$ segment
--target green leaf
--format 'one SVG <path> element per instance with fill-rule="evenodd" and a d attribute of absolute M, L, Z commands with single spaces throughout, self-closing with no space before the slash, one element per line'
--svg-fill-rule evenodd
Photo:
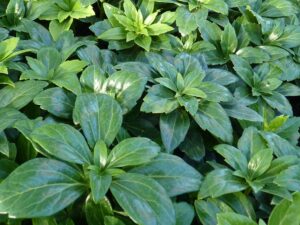
<path fill-rule="evenodd" d="M 160 23 L 155 23 L 153 24 L 148 26 L 147 28 L 149 35 L 153 36 L 157 36 L 171 31 L 174 29 L 173 27 L 166 24 Z"/>
<path fill-rule="evenodd" d="M 120 104 L 123 109 L 124 113 L 128 112 L 135 106 L 137 101 L 141 96 L 144 90 L 146 82 L 147 82 L 147 78 L 141 76 L 136 73 L 127 71 L 118 71 L 113 74 L 104 82 L 103 87 L 103 88 L 107 94 L 113 95 L 115 98 Z"/>
<path fill-rule="evenodd" d="M 103 70 L 96 65 L 90 65 L 92 66 L 88 66 L 82 73 L 80 78 L 80 82 L 82 86 L 82 91 L 85 92 L 91 92 L 100 93 L 102 89 L 102 87 L 105 81 L 106 77 Z"/>
<path fill-rule="evenodd" d="M 197 27 L 198 27 L 196 14 L 189 11 L 186 7 L 182 6 L 180 7 L 178 7 L 176 11 L 176 25 L 178 26 L 179 30 L 180 33 L 184 36 L 188 35 L 189 34 L 193 31 L 197 29 Z"/>
<path fill-rule="evenodd" d="M 204 81 L 208 81 L 216 83 L 220 85 L 226 86 L 227 85 L 234 83 L 238 81 L 238 77 L 234 74 L 226 70 L 220 69 L 211 68 L 206 71 L 206 76 L 204 79 Z"/>
<path fill-rule="evenodd" d="M 116 217 L 112 216 L 106 216 L 104 222 L 105 225 L 125 225 L 125 223 L 120 219 Z"/>
<path fill-rule="evenodd" d="M 187 113 L 183 111 L 174 110 L 174 111 L 168 114 L 162 114 L 160 117 L 160 121 L 159 126 L 160 124 L 161 137 L 165 148 L 167 152 L 171 152 L 180 145 L 180 143 L 184 140 L 189 128 L 190 124 L 190 122 L 189 117 Z"/>
<path fill-rule="evenodd" d="M 238 42 L 235 30 L 233 26 L 229 23 L 225 26 L 225 27 L 223 32 L 221 36 L 221 47 L 223 51 L 224 54 L 228 54 L 233 53 L 235 52 L 237 48 Z"/>
<path fill-rule="evenodd" d="M 0 132 L 0 153 L 1 153 L 6 156 L 9 157 L 10 155 L 9 143 L 4 132 Z"/>
<path fill-rule="evenodd" d="M 71 118 L 75 101 L 75 96 L 69 92 L 64 90 L 64 89 L 56 87 L 57 88 L 50 88 L 39 93 L 33 100 L 33 102 L 41 107 L 41 109 L 45 110 L 58 117 L 65 118 Z"/>
<path fill-rule="evenodd" d="M 160 150 L 160 147 L 154 142 L 147 138 L 137 137 L 133 137 L 135 138 L 129 138 L 122 141 L 117 145 L 113 148 L 108 157 L 108 163 L 109 167 L 117 167 L 134 166 L 143 164 L 152 161 L 150 160 L 157 156 Z"/>
<path fill-rule="evenodd" d="M 233 137 L 232 136 L 232 127 L 229 118 L 224 110 L 218 103 L 208 102 L 200 105 L 198 111 L 193 117 L 197 123 L 203 130 L 207 130 L 215 136 L 226 142 L 232 142 Z"/>
<path fill-rule="evenodd" d="M 262 135 L 265 140 L 270 148 L 273 150 L 274 154 L 278 157 L 286 155 L 297 155 L 299 154 L 299 150 L 288 141 L 285 139 L 274 133 L 270 132 L 261 132 Z"/>
<path fill-rule="evenodd" d="M 146 56 L 150 64 L 160 75 L 161 76 L 169 79 L 174 82 L 176 81 L 177 74 L 178 72 L 175 66 L 168 62 L 160 55 L 156 53 L 154 53 L 150 52 L 152 53 L 146 53 Z"/>
<path fill-rule="evenodd" d="M 235 193 L 227 195 L 221 197 L 221 200 L 227 204 L 229 206 L 236 212 L 240 214 L 248 217 L 254 219 L 252 220 L 256 220 L 256 213 L 254 209 L 254 206 L 252 205 L 251 198 L 249 197 L 245 194 L 241 192 L 236 192 L 238 193 Z"/>
<path fill-rule="evenodd" d="M 276 91 L 285 96 L 299 96 L 300 94 L 300 88 L 297 86 L 291 83 L 285 83 L 279 87 Z"/>
<path fill-rule="evenodd" d="M 200 173 L 192 167 L 186 163 L 180 158 L 176 156 L 167 154 L 162 152 L 158 157 L 153 160 L 145 165 L 141 166 L 130 171 L 130 172 L 143 174 L 156 180 L 167 192 L 170 197 L 172 197 L 186 193 L 193 192 L 199 190 L 202 177 Z"/>
<path fill-rule="evenodd" d="M 181 144 L 179 147 L 179 149 L 183 152 L 190 158 L 198 162 L 202 160 L 202 159 L 205 155 L 205 150 L 204 141 L 202 137 L 201 138 L 201 134 L 197 128 L 198 127 L 194 127 L 190 129 L 185 139 Z"/>
<path fill-rule="evenodd" d="M 223 156 L 226 162 L 236 170 L 239 170 L 246 173 L 248 161 L 247 163 L 247 158 L 244 156 L 242 151 L 232 146 L 224 144 L 221 144 L 214 147 L 214 148 L 219 154 Z"/>
<path fill-rule="evenodd" d="M 244 120 L 256 122 L 261 122 L 263 121 L 263 117 L 255 111 L 250 108 L 236 102 L 231 102 L 227 103 L 226 101 L 226 104 L 222 104 L 222 105 L 226 112 L 229 116 L 235 118 L 239 120 Z"/>
<path fill-rule="evenodd" d="M 226 194 L 238 192 L 246 189 L 249 185 L 245 184 L 243 180 L 235 176 L 234 176 L 232 171 L 228 169 L 216 169 L 206 175 L 199 192 L 198 197 L 202 198 L 208 197 L 210 196 L 214 198 L 219 197 Z"/>
<path fill-rule="evenodd" d="M 53 217 L 49 217 L 47 218 L 38 218 L 32 219 L 32 225 L 57 225 L 56 219 Z"/>
<path fill-rule="evenodd" d="M 300 167 L 297 165 L 293 165 L 295 166 L 290 166 L 290 167 L 277 173 L 275 179 L 274 178 L 274 183 L 278 185 L 287 189 L 287 190 L 299 192 L 300 190 L 299 186 L 300 184 L 299 180 L 300 174 Z"/>
<path fill-rule="evenodd" d="M 218 213 L 227 212 L 233 212 L 233 210 L 226 204 L 224 202 L 217 199 L 211 198 L 206 199 L 208 200 L 196 200 L 194 204 L 198 217 L 202 224 L 209 225 L 216 225 L 217 223 L 217 217 Z"/>
<path fill-rule="evenodd" d="M 0 212 L 7 213 L 10 217 L 21 218 L 31 218 L 51 216 L 68 206 L 83 194 L 86 189 L 85 185 L 83 182 L 82 175 L 79 171 L 64 163 L 54 160 L 42 158 L 37 158 L 23 164 L 11 173 L 0 185 Z"/>
<path fill-rule="evenodd" d="M 127 173 L 117 176 L 117 179 L 113 181 L 110 189 L 113 195 L 117 201 L 120 205 L 133 220 L 140 224 L 149 225 L 155 224 L 160 225 L 175 225 L 175 212 L 172 203 L 167 194 L 165 190 L 156 182 L 152 179 L 142 175 Z"/>
<path fill-rule="evenodd" d="M 273 92 L 272 95 L 264 95 L 262 96 L 265 101 L 273 108 L 277 109 L 280 112 L 286 115 L 292 116 L 293 114 L 292 108 L 287 98 L 286 98 L 281 94 L 277 92 Z"/>
<path fill-rule="evenodd" d="M 230 212 L 225 212 L 227 213 L 221 213 L 217 215 L 218 225 L 253 225 L 257 225 L 257 223 L 251 219 L 245 216 Z"/>
<path fill-rule="evenodd" d="M 205 21 L 201 21 L 200 25 L 199 23 L 199 28 L 202 38 L 206 41 L 210 42 L 216 46 L 219 42 L 221 39 L 222 32 L 220 28 L 217 25 L 206 20 Z"/>
<path fill-rule="evenodd" d="M 1 132 L 5 129 L 10 127 L 14 125 L 15 123 L 16 122 L 23 119 L 26 119 L 26 116 L 17 110 L 13 108 L 8 108 L 8 107 L 6 108 L 0 108 L 0 132 Z"/>
<path fill-rule="evenodd" d="M 226 102 L 232 100 L 232 95 L 230 91 L 225 87 L 216 83 L 211 82 L 207 81 L 208 82 L 202 82 L 200 86 L 198 87 L 206 94 L 206 98 L 204 98 L 208 101 L 215 102 Z"/>
<path fill-rule="evenodd" d="M 264 50 L 260 48 L 256 47 L 244 47 L 236 52 L 237 55 L 245 59 L 248 63 L 252 64 L 256 63 L 256 64 L 265 62 L 270 60 L 270 57 L 268 53 Z"/>
<path fill-rule="evenodd" d="M 259 151 L 252 156 L 248 164 L 248 174 L 251 179 L 254 179 L 258 177 L 267 171 L 271 164 L 273 157 L 273 151 L 270 149 L 263 149 Z"/>
<path fill-rule="evenodd" d="M 226 3 L 222 0 L 202 0 L 199 2 L 203 3 L 203 7 L 204 7 L 215 12 L 222 13 L 220 14 L 227 15 L 228 13 L 228 7 Z"/>
<path fill-rule="evenodd" d="M 249 127 L 245 129 L 244 129 L 243 133 L 241 137 L 238 141 L 238 148 L 243 151 L 248 160 L 249 161 L 252 155 L 256 154 L 259 150 L 267 148 L 267 145 L 265 140 L 264 139 L 255 127 Z"/>
<path fill-rule="evenodd" d="M 150 51 L 150 47 L 152 42 L 152 38 L 149 36 L 139 35 L 138 37 L 134 39 L 134 42 L 139 46 L 147 51 Z"/>
<path fill-rule="evenodd" d="M 288 17 L 292 15 L 297 13 L 297 9 L 296 8 L 292 3 L 292 2 L 285 0 L 268 0 L 264 1 L 259 10 L 259 14 L 264 17 L 275 17 L 273 18 L 282 17 Z"/>
<path fill-rule="evenodd" d="M 84 138 L 79 131 L 69 125 L 65 124 L 48 124 L 35 129 L 30 136 L 34 142 L 40 146 L 48 153 L 62 160 L 65 160 L 69 162 L 81 164 L 90 163 L 92 162 L 92 155 Z"/>
<path fill-rule="evenodd" d="M 272 44 L 280 47 L 287 48 L 293 48 L 299 46 L 300 34 L 300 26 L 290 25 L 285 26 L 285 27 L 283 35 L 278 38 L 278 39 L 273 41 Z"/>
<path fill-rule="evenodd" d="M 148 93 L 143 100 L 145 100 L 144 101 L 141 107 L 141 111 L 145 112 L 160 113 L 169 113 L 179 107 L 179 103 L 177 101 L 174 97 L 174 92 L 173 92 L 161 85 L 153 85 L 148 91 Z"/>
<path fill-rule="evenodd" d="M 270 216 L 268 225 L 278 225 L 285 224 L 294 225 L 298 225 L 300 222 L 300 215 L 298 212 L 300 205 L 300 194 L 296 192 L 293 196 L 293 201 L 283 200 L 274 208 Z"/>
<path fill-rule="evenodd" d="M 70 18 L 64 21 L 60 22 L 57 20 L 52 20 L 49 25 L 49 30 L 54 40 L 57 40 L 61 34 L 65 31 L 69 30 L 72 24 L 73 20 L 74 19 Z"/>
<path fill-rule="evenodd" d="M 103 225 L 104 223 L 105 218 L 108 216 L 112 216 L 113 214 L 113 210 L 111 205 L 108 199 L 107 198 L 103 198 L 100 202 L 96 204 L 92 199 L 91 196 L 88 196 L 85 202 L 84 209 L 85 214 L 88 225 L 99 225 L 99 224 Z"/>
<path fill-rule="evenodd" d="M 230 55 L 231 60 L 234 66 L 234 69 L 240 77 L 247 85 L 252 86 L 253 72 L 251 67 L 249 63 L 244 59 L 235 55 Z"/>
<path fill-rule="evenodd" d="M 0 42 L 0 62 L 3 61 L 13 53 L 17 46 L 19 41 L 19 38 L 13 37 Z"/>
<path fill-rule="evenodd" d="M 0 104 L 0 108 L 7 107 L 12 107 L 17 109 L 21 109 L 34 99 L 34 97 L 40 93 L 48 84 L 47 82 L 39 81 L 17 81 L 19 82 L 15 82 L 15 87 L 7 86 L 1 89 L 0 92 L 1 99 Z"/>
<path fill-rule="evenodd" d="M 106 40 L 122 40 L 126 39 L 126 30 L 125 32 L 124 28 L 118 27 L 113 27 L 115 28 L 111 28 L 107 30 L 98 36 L 99 39 Z"/>
<path fill-rule="evenodd" d="M 97 203 L 101 203 L 101 201 L 105 196 L 111 184 L 112 180 L 112 176 L 108 174 L 101 174 L 97 171 L 93 170 L 92 169 L 89 173 L 90 184 L 92 197 L 94 202 Z"/>
<path fill-rule="evenodd" d="M 176 216 L 176 225 L 191 225 L 193 221 L 195 214 L 194 210 L 192 206 L 185 202 L 178 202 L 180 203 L 175 203 L 174 205 Z"/>
<path fill-rule="evenodd" d="M 73 119 L 76 124 L 80 124 L 83 130 L 85 136 L 91 148 L 93 148 L 98 140 L 100 139 L 104 140 L 107 145 L 111 144 L 115 138 L 121 126 L 123 118 L 122 117 L 122 110 L 118 103 L 111 97 L 106 95 L 100 94 L 83 94 L 77 97 L 73 113 Z"/>

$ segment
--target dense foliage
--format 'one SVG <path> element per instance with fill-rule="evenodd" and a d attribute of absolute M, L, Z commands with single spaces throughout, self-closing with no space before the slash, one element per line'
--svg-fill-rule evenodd
<path fill-rule="evenodd" d="M 106 0 L 0 0 L 0 224 L 15 225 L 192 225 L 300 225 L 300 150 L 298 145 L 300 121 L 298 98 L 300 94 L 300 6 L 298 0 Z"/>

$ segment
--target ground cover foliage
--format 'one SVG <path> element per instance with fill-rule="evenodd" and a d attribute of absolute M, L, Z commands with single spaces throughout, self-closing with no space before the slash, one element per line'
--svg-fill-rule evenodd
<path fill-rule="evenodd" d="M 300 150 L 298 145 L 300 121 L 299 114 L 300 42 L 300 6 L 297 0 L 127 0 L 121 1 L 73 0 L 0 0 L 0 224 L 17 225 L 188 225 L 192 224 L 217 225 L 300 225 Z"/>

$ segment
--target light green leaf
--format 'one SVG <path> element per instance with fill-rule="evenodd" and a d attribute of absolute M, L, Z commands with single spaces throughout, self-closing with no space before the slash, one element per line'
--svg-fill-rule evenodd
<path fill-rule="evenodd" d="M 115 28 L 111 28 L 99 35 L 98 38 L 104 40 L 122 40 L 126 39 L 126 33 L 124 29 L 125 28 L 117 27 L 113 27 Z"/>
<path fill-rule="evenodd" d="M 238 213 L 228 212 L 226 213 L 220 213 L 217 215 L 218 225 L 257 225 L 257 223 L 251 219 L 245 216 L 237 214 Z"/>
<path fill-rule="evenodd" d="M 155 23 L 153 24 L 148 26 L 147 28 L 149 35 L 153 36 L 157 36 L 171 31 L 174 29 L 173 27 L 166 24 L 160 23 Z"/>
<path fill-rule="evenodd" d="M 0 42 L 0 62 L 3 61 L 9 56 L 13 53 L 17 46 L 19 41 L 19 38 L 15 37 L 13 37 Z"/>
<path fill-rule="evenodd" d="M 268 225 L 280 225 L 285 224 L 294 225 L 298 225 L 300 222 L 300 216 L 299 212 L 300 202 L 300 194 L 296 192 L 293 196 L 293 200 L 292 201 L 286 200 L 282 200 L 273 210 L 270 216 Z"/>
<path fill-rule="evenodd" d="M 200 0 L 201 3 L 203 3 L 203 6 L 208 9 L 222 14 L 225 15 L 229 14 L 228 13 L 228 7 L 226 3 L 224 2 L 226 1 L 220 0 Z"/>
<path fill-rule="evenodd" d="M 138 37 L 134 39 L 134 42 L 139 46 L 147 51 L 150 51 L 150 47 L 152 42 L 152 38 L 150 36 L 140 35 Z"/>

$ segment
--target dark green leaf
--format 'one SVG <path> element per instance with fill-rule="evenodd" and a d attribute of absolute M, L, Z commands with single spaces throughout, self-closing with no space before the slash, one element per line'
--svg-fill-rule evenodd
<path fill-rule="evenodd" d="M 131 166 L 143 164 L 148 162 L 152 159 L 157 156 L 160 150 L 160 147 L 154 142 L 149 139 L 140 137 L 136 137 L 134 138 L 129 138 L 122 141 L 116 146 L 114 147 L 108 157 L 108 163 L 109 167 L 118 167 Z"/>
<path fill-rule="evenodd" d="M 180 143 L 184 140 L 189 128 L 190 124 L 189 117 L 187 113 L 183 111 L 174 110 L 174 111 L 168 114 L 164 114 L 160 116 L 160 128 L 162 140 L 167 151 L 167 152 L 171 152 L 180 145 Z"/>
<path fill-rule="evenodd" d="M 91 163 L 92 159 L 92 155 L 84 138 L 79 131 L 70 126 L 66 124 L 49 124 L 40 127 L 34 130 L 30 136 L 34 142 L 40 146 L 48 153 L 56 157 L 69 162 L 82 164 L 87 163 Z"/>
<path fill-rule="evenodd" d="M 210 102 L 208 103 L 200 104 L 198 112 L 193 116 L 198 125 L 204 130 L 207 130 L 215 136 L 227 142 L 232 142 L 233 137 L 232 136 L 232 128 L 231 123 L 226 113 L 222 107 L 217 103 Z"/>
<path fill-rule="evenodd" d="M 72 115 L 74 105 L 75 101 L 75 97 L 72 93 L 68 92 L 61 88 L 55 87 L 57 88 L 50 88 L 44 91 L 43 91 L 34 98 L 33 101 L 35 104 L 40 105 L 41 108 L 48 111 L 49 112 L 54 115 L 63 118 L 70 118 Z"/>
<path fill-rule="evenodd" d="M 28 103 L 32 101 L 34 97 L 42 91 L 48 84 L 47 82 L 39 81 L 20 81 L 14 83 L 15 87 L 7 86 L 5 87 L 0 90 L 1 101 L 0 104 L 0 108 L 7 107 L 12 107 L 18 109 L 20 109 L 27 105 Z"/>
<path fill-rule="evenodd" d="M 117 179 L 112 182 L 111 190 L 113 195 L 121 206 L 128 214 L 132 219 L 138 223 L 146 225 L 153 225 L 151 224 L 163 225 L 167 224 L 171 225 L 175 225 L 175 212 L 172 203 L 164 189 L 156 182 L 152 179 L 142 175 L 127 173 L 120 175 Z"/>
<path fill-rule="evenodd" d="M 73 113 L 73 118 L 75 123 L 80 124 L 87 139 L 90 146 L 93 148 L 98 140 L 100 139 L 104 140 L 107 145 L 111 144 L 115 138 L 121 126 L 122 122 L 122 109 L 115 100 L 111 97 L 106 95 L 100 94 L 83 94 L 78 96 L 75 103 L 75 107 Z"/>
<path fill-rule="evenodd" d="M 36 158 L 23 164 L 11 173 L 0 185 L 0 211 L 9 214 L 10 217 L 25 218 L 45 217 L 52 215 L 66 207 L 73 202 L 83 194 L 86 188 L 83 182 L 82 176 L 80 172 L 67 164 L 54 160 L 48 159 Z"/>
<path fill-rule="evenodd" d="M 210 196 L 216 198 L 214 197 L 219 197 L 226 194 L 238 192 L 244 190 L 248 187 L 244 182 L 243 180 L 239 178 L 234 176 L 232 171 L 228 169 L 217 169 L 207 174 L 202 184 L 200 189 L 199 196 L 201 198 L 209 197 Z"/>
<path fill-rule="evenodd" d="M 143 166 L 133 169 L 132 172 L 144 174 L 154 179 L 162 185 L 167 192 L 171 197 L 185 193 L 191 192 L 199 190 L 200 185 L 202 177 L 200 173 L 186 163 L 179 157 L 163 153 L 149 163 Z"/>

